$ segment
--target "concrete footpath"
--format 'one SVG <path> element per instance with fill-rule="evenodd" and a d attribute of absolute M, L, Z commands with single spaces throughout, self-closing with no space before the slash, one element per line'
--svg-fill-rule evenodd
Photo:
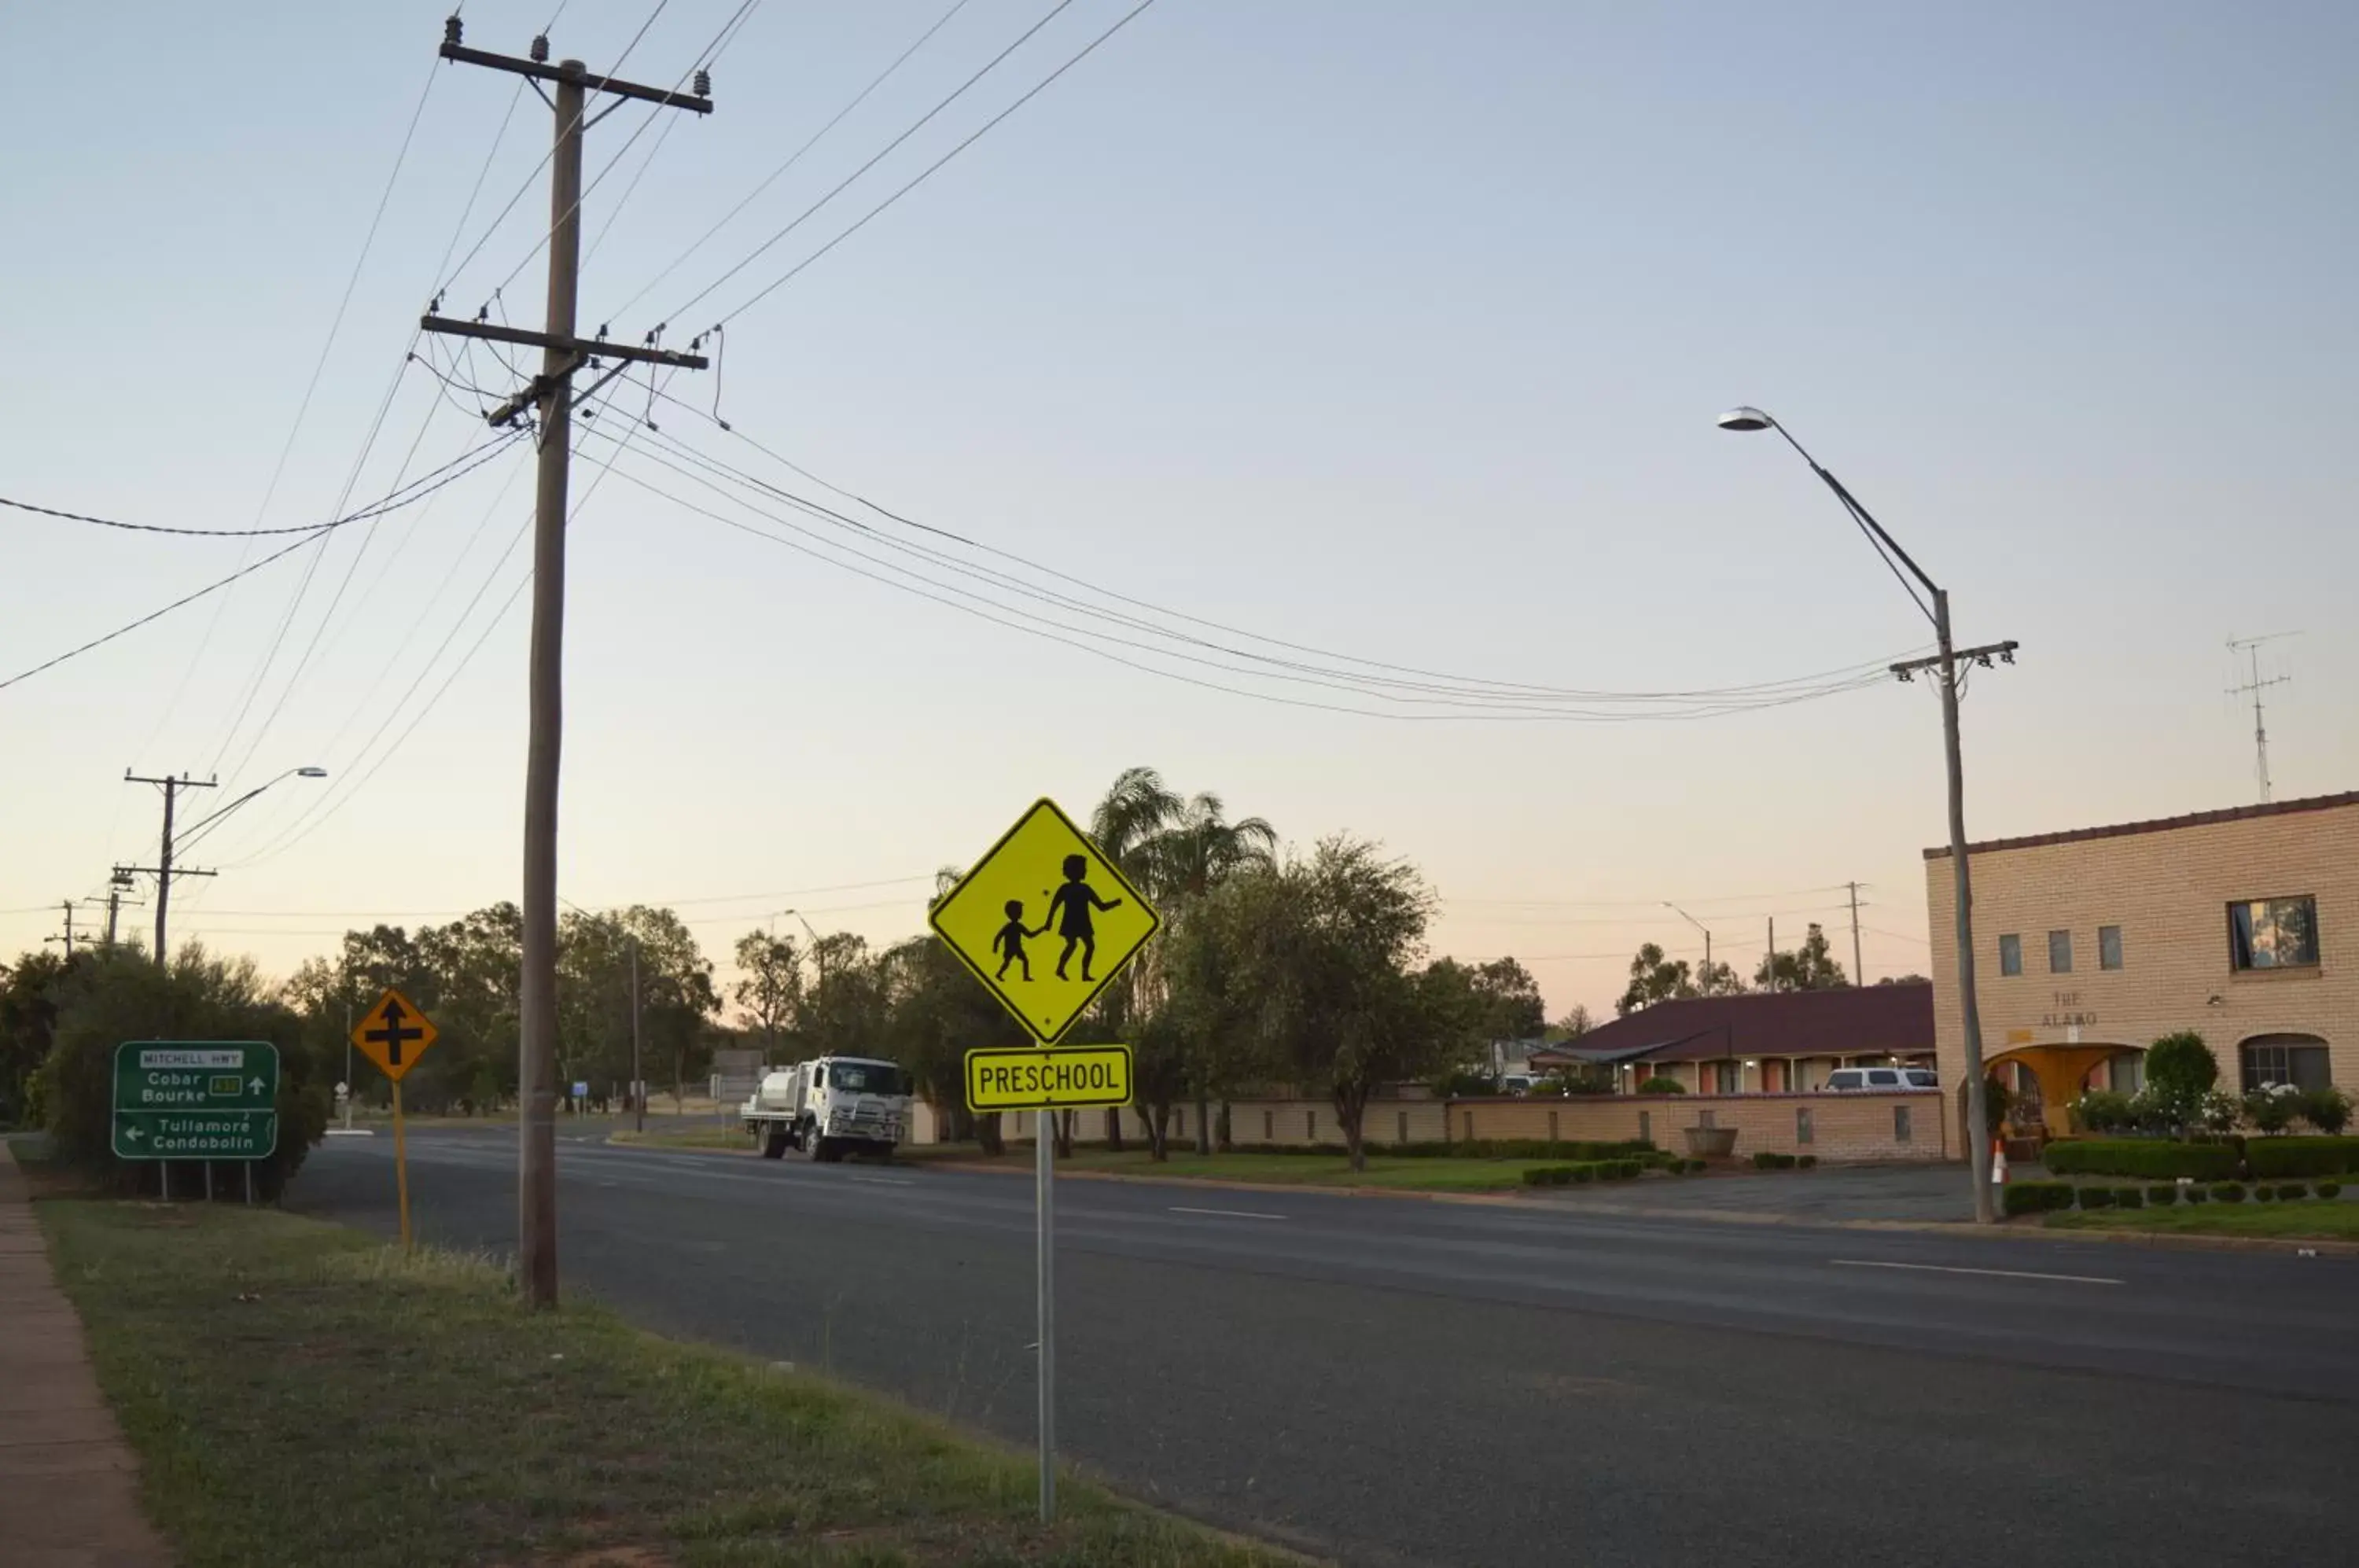
<path fill-rule="evenodd" d="M 58 1286 L 25 1181 L 8 1144 L 0 1140 L 0 1561 L 12 1568 L 170 1568 L 173 1558 L 138 1508 L 136 1461 L 97 1386 L 78 1317 Z"/>

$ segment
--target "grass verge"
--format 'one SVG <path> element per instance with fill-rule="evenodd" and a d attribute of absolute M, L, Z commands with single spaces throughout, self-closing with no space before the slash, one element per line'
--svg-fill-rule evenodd
<path fill-rule="evenodd" d="M 2200 1235 L 2359 1240 L 2359 1203 L 2315 1200 L 2266 1203 L 2221 1204 L 2131 1210 L 2074 1211 L 2046 1215 L 2047 1228 L 2121 1230 Z"/>
<path fill-rule="evenodd" d="M 1058 1166 L 1064 1172 L 1103 1172 L 1174 1180 L 1223 1180 L 1291 1185 L 1375 1187 L 1405 1191 L 1460 1192 L 1522 1189 L 1524 1171 L 1530 1167 L 1567 1163 L 1562 1160 L 1456 1160 L 1368 1156 L 1364 1171 L 1353 1172 L 1343 1156 L 1236 1153 L 1206 1155 L 1174 1151 L 1165 1162 L 1154 1163 L 1144 1149 L 1117 1153 L 1082 1147 Z M 897 1157 L 911 1163 L 951 1161 L 1029 1171 L 1034 1158 L 1029 1145 L 994 1159 L 968 1147 L 936 1151 L 903 1149 Z"/>
<path fill-rule="evenodd" d="M 652 1127 L 642 1132 L 625 1127 L 609 1135 L 610 1143 L 637 1147 L 726 1150 L 742 1153 L 752 1152 L 756 1147 L 754 1140 L 737 1126 L 724 1127 L 708 1124 L 699 1127 L 660 1128 Z"/>
<path fill-rule="evenodd" d="M 825 1564 L 858 1568 L 946 1564 L 1250 1568 L 1297 1561 L 1134 1506 L 1080 1481 L 1060 1487 L 1060 1523 L 1038 1525 L 1032 1464 L 885 1400 L 720 1351 L 658 1339 L 592 1305 L 537 1316 L 521 1310 L 506 1276 L 481 1259 L 429 1251 L 408 1257 L 355 1233 L 266 1210 L 51 1200 L 38 1208 L 90 1337 L 101 1383 L 141 1459 L 145 1504 L 187 1568 L 399 1568 L 466 1563 L 633 1568 Z"/>

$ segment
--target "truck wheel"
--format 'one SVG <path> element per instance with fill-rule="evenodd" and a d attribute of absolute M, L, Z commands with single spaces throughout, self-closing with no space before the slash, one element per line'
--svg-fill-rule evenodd
<path fill-rule="evenodd" d="M 782 1159 L 788 1148 L 789 1135 L 784 1129 L 769 1129 L 765 1134 L 761 1153 L 763 1158 L 775 1160 Z"/>
<path fill-rule="evenodd" d="M 815 1126 L 806 1125 L 801 1129 L 799 1150 L 806 1160 L 813 1162 L 822 1161 L 829 1157 L 828 1140 L 821 1136 Z"/>

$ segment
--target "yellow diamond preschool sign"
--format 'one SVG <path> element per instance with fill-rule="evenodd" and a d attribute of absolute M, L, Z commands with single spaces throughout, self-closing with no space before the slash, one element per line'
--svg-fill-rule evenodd
<path fill-rule="evenodd" d="M 949 947 L 1039 1042 L 1053 1045 L 1159 928 L 1159 915 L 1060 809 L 1046 799 L 1037 801 L 932 910 L 929 921 Z"/>

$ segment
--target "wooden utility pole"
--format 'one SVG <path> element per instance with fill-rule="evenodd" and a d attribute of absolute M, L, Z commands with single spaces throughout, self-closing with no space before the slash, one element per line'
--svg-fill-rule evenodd
<path fill-rule="evenodd" d="M 574 371 L 617 360 L 609 378 L 633 362 L 703 369 L 706 359 L 652 347 L 630 347 L 577 339 L 576 319 L 584 116 L 591 92 L 710 114 L 709 78 L 700 70 L 693 95 L 591 75 L 580 60 L 549 65 L 547 37 L 536 37 L 527 60 L 466 49 L 456 16 L 446 20 L 442 59 L 503 71 L 551 85 L 555 132 L 545 326 L 540 333 L 427 313 L 420 324 L 425 331 L 540 347 L 542 372 L 487 418 L 504 425 L 532 409 L 539 428 L 529 668 L 520 987 L 518 1263 L 527 1302 L 551 1308 L 557 1301 L 555 1144 L 556 1057 L 557 846 L 560 747 L 565 547 Z"/>
<path fill-rule="evenodd" d="M 62 900 L 63 920 L 63 936 L 49 936 L 44 942 L 62 942 L 66 957 L 70 960 L 73 956 L 74 945 L 74 929 L 73 925 L 75 900 Z"/>
<path fill-rule="evenodd" d="M 171 883 L 177 877 L 214 876 L 213 871 L 179 868 L 174 866 L 174 822 L 177 792 L 182 789 L 218 787 L 215 780 L 196 780 L 186 775 L 158 779 L 130 775 L 126 770 L 125 781 L 158 785 L 164 790 L 164 810 L 158 866 L 150 867 L 118 867 L 116 871 L 154 875 L 158 880 L 155 926 L 156 961 L 159 967 L 168 966 L 168 900 Z"/>
<path fill-rule="evenodd" d="M 632 1072 L 631 1096 L 635 1113 L 635 1130 L 645 1132 L 644 1105 L 645 1095 L 641 1051 L 641 998 L 639 967 L 639 942 L 636 936 L 629 939 L 631 1004 Z"/>
<path fill-rule="evenodd" d="M 1854 985 L 1864 986 L 1866 983 L 1862 954 L 1858 898 L 1859 883 L 1853 881 L 1848 884 L 1850 895 L 1850 911 L 1854 951 Z"/>

